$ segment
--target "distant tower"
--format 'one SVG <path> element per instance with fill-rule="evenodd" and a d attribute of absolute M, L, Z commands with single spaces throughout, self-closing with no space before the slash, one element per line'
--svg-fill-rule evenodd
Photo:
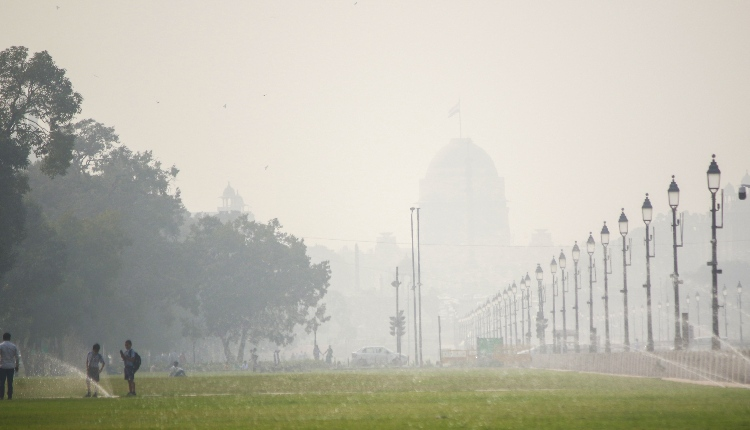
<path fill-rule="evenodd" d="M 222 206 L 218 208 L 218 213 L 231 213 L 233 212 L 242 213 L 245 207 L 244 201 L 240 195 L 233 189 L 229 183 L 228 184 L 223 193 L 220 197 L 222 201 Z"/>
<path fill-rule="evenodd" d="M 422 235 L 424 243 L 454 245 L 508 245 L 510 241 L 507 201 L 505 195 L 504 178 L 500 177 L 490 156 L 468 138 L 457 139 L 453 138 L 449 144 L 443 147 L 431 161 L 425 178 L 420 181 L 419 203 L 422 210 Z"/>

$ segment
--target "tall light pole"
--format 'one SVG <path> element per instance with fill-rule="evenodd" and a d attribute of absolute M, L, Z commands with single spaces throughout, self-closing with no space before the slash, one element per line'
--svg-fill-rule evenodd
<path fill-rule="evenodd" d="M 737 290 L 738 296 L 738 306 L 739 324 L 740 344 L 741 346 L 743 342 L 742 321 L 742 304 L 741 299 L 742 287 L 740 282 L 738 282 Z"/>
<path fill-rule="evenodd" d="M 688 332 L 684 334 L 683 339 L 684 337 L 684 343 L 686 350 L 689 346 L 690 339 L 689 324 L 688 326 Z M 690 311 L 690 294 L 686 292 L 686 302 L 687 312 L 688 316 L 687 321 L 690 321 L 689 313 Z"/>
<path fill-rule="evenodd" d="M 519 291 L 515 281 L 513 281 L 513 285 L 510 287 L 510 291 L 513 296 L 513 336 L 517 342 L 514 344 L 518 345 L 520 343 L 518 340 L 518 303 L 516 300 L 516 292 Z"/>
<path fill-rule="evenodd" d="M 401 283 L 399 279 L 398 265 L 396 268 L 396 275 L 395 280 L 390 284 L 395 288 L 396 292 L 396 309 L 395 316 L 393 319 L 393 333 L 396 338 L 397 353 L 401 354 L 401 330 L 399 308 L 399 287 Z"/>
<path fill-rule="evenodd" d="M 527 297 L 527 319 L 528 323 L 527 340 L 527 344 L 531 346 L 531 338 L 532 334 L 531 329 L 532 321 L 530 316 L 531 304 L 530 294 L 531 282 L 528 272 L 524 278 L 527 292 L 526 291 Z"/>
<path fill-rule="evenodd" d="M 590 343 L 589 348 L 590 352 L 595 353 L 596 351 L 596 331 L 594 327 L 593 312 L 593 284 L 595 281 L 593 275 L 594 271 L 593 260 L 593 255 L 595 251 L 595 244 L 591 231 L 587 243 L 587 252 L 589 255 L 589 273 L 590 295 L 588 303 L 589 304 L 590 324 Z"/>
<path fill-rule="evenodd" d="M 660 342 L 662 341 L 661 322 L 661 309 L 662 305 L 660 300 L 657 306 L 658 308 L 658 338 Z"/>
<path fill-rule="evenodd" d="M 625 351 L 629 351 L 630 347 L 629 334 L 628 307 L 627 273 L 627 267 L 631 265 L 627 261 L 627 253 L 630 248 L 629 244 L 627 242 L 626 237 L 628 233 L 628 220 L 624 212 L 624 207 L 618 220 L 620 235 L 621 233 L 623 244 L 622 250 L 623 258 L 623 288 L 621 291 L 624 295 L 624 343 Z M 631 255 L 631 264 L 632 262 L 632 253 Z"/>
<path fill-rule="evenodd" d="M 652 328 L 652 315 L 651 292 L 650 258 L 655 257 L 655 246 L 653 255 L 652 256 L 650 244 L 651 238 L 649 230 L 653 215 L 653 208 L 646 192 L 646 197 L 642 206 L 642 218 L 646 226 L 645 240 L 646 246 L 646 284 L 643 286 L 646 288 L 647 300 L 647 337 L 647 351 L 652 352 L 654 351 L 654 342 Z M 661 304 L 659 304 L 659 311 L 660 313 Z"/>
<path fill-rule="evenodd" d="M 728 307 L 727 296 L 727 292 L 726 285 L 724 285 L 722 292 L 722 293 L 724 297 L 724 303 L 723 307 L 725 312 L 725 337 L 727 340 L 729 339 L 728 332 L 727 307 Z"/>
<path fill-rule="evenodd" d="M 604 296 L 603 296 L 605 311 L 605 353 L 611 353 L 609 323 L 608 300 L 608 274 L 612 274 L 608 270 L 608 262 L 607 249 L 609 242 L 609 238 L 610 234 L 605 221 L 602 229 L 600 233 L 601 237 L 601 242 L 603 249 L 604 255 L 603 259 L 604 263 Z"/>
<path fill-rule="evenodd" d="M 550 269 L 552 276 L 552 296 L 553 300 L 551 313 L 553 317 L 553 353 L 559 352 L 557 335 L 556 332 L 556 299 L 555 299 L 558 295 L 558 291 L 556 283 L 556 274 L 558 266 L 553 255 L 552 260 L 550 264 Z"/>
<path fill-rule="evenodd" d="M 677 248 L 682 246 L 682 226 L 681 229 L 681 243 L 677 245 L 677 227 L 681 224 L 677 219 L 676 213 L 679 202 L 679 188 L 676 183 L 673 176 L 668 191 L 669 204 L 672 210 L 673 253 L 674 263 L 674 270 L 672 275 L 674 294 L 675 298 L 674 303 L 675 323 L 674 350 L 681 350 L 683 342 L 680 333 L 680 314 L 679 305 L 680 301 L 679 296 L 679 284 L 683 282 L 679 278 L 677 254 Z M 667 307 L 669 306 L 667 302 Z"/>
<path fill-rule="evenodd" d="M 698 337 L 700 337 L 700 304 L 699 306 L 700 300 L 700 296 L 699 292 L 696 292 L 695 300 L 696 302 L 696 311 L 697 319 L 698 333 Z"/>
<path fill-rule="evenodd" d="M 717 228 L 723 228 L 723 221 L 721 226 L 717 226 L 716 219 L 716 214 L 717 210 L 721 209 L 723 219 L 723 208 L 717 207 L 716 200 L 716 194 L 720 185 L 720 171 L 715 159 L 715 155 L 712 155 L 712 160 L 707 171 L 708 188 L 711 194 L 712 236 L 711 242 L 712 248 L 712 260 L 708 263 L 712 268 L 712 327 L 713 331 L 712 342 L 712 351 L 721 349 L 719 333 L 719 322 L 718 311 L 719 307 L 718 300 L 718 276 L 722 271 L 717 268 L 718 264 L 717 259 L 717 243 L 716 232 Z M 722 193 L 722 205 L 723 207 L 723 191 Z"/>
<path fill-rule="evenodd" d="M 417 311 L 417 281 L 415 266 L 414 235 L 414 213 L 415 207 L 410 207 L 411 215 L 411 240 L 412 262 L 412 276 L 413 308 L 414 343 L 414 361 L 415 365 L 419 365 L 418 342 Z"/>
<path fill-rule="evenodd" d="M 562 295 L 562 309 L 561 311 L 563 319 L 563 333 L 562 352 L 567 354 L 567 336 L 566 313 L 566 301 L 565 297 L 567 290 L 566 291 L 565 276 L 566 258 L 562 250 L 559 257 L 558 261 L 561 271 Z"/>
<path fill-rule="evenodd" d="M 543 271 L 539 263 L 535 271 L 535 272 L 538 283 L 538 308 L 536 324 L 537 330 L 537 336 L 539 340 L 542 353 L 546 353 L 546 345 L 545 334 L 547 321 L 544 317 L 544 312 L 543 307 L 545 299 L 542 282 L 543 278 Z"/>
<path fill-rule="evenodd" d="M 526 298 L 526 286 L 524 277 L 522 275 L 520 283 L 521 305 L 522 327 L 521 326 L 522 339 L 521 343 L 524 344 L 526 343 L 526 336 L 525 331 L 526 327 L 525 320 L 525 310 L 527 309 L 525 304 Z"/>
<path fill-rule="evenodd" d="M 572 255 L 574 262 L 574 278 L 575 286 L 574 290 L 575 294 L 575 326 L 576 330 L 575 341 L 575 349 L 576 353 L 580 353 L 579 336 L 579 317 L 578 294 L 579 287 L 578 282 L 578 263 L 580 256 L 580 250 L 578 246 L 576 241 L 572 250 Z"/>
<path fill-rule="evenodd" d="M 505 329 L 506 339 L 508 339 L 508 344 L 512 344 L 509 313 L 510 303 L 508 290 L 506 288 L 503 292 L 503 298 L 505 318 Z"/>

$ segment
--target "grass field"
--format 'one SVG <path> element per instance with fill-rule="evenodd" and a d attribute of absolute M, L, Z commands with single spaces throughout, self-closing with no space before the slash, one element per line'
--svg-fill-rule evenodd
<path fill-rule="evenodd" d="M 0 402 L 0 422 L 3 428 L 98 429 L 173 428 L 177 429 L 282 428 L 358 429 L 405 428 L 439 429 L 444 428 L 483 428 L 694 429 L 721 429 L 750 428 L 750 390 L 696 385 L 651 379 L 520 369 L 418 370 L 386 369 L 379 370 L 265 374 L 196 374 L 184 379 L 140 374 L 136 377 L 138 397 L 84 398 L 85 384 L 81 378 L 16 378 L 14 400 Z M 123 396 L 128 388 L 121 376 L 102 379 L 102 386 L 116 396 Z"/>

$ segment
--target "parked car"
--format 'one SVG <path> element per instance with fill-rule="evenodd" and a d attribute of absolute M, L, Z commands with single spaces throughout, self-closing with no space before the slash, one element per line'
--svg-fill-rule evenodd
<path fill-rule="evenodd" d="M 408 357 L 403 354 L 393 352 L 384 347 L 375 346 L 377 347 L 364 347 L 355 352 L 352 353 L 351 362 L 355 365 L 359 366 L 378 365 L 403 365 L 408 363 Z"/>

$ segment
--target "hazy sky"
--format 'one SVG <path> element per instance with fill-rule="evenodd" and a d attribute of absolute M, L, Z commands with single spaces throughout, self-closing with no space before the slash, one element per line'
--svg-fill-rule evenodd
<path fill-rule="evenodd" d="M 506 183 L 512 237 L 516 244 L 526 244 L 535 228 L 549 228 L 556 243 L 582 241 L 606 219 L 615 229 L 621 206 L 639 227 L 644 192 L 650 192 L 657 212 L 667 211 L 666 192 L 673 173 L 682 191 L 681 210 L 706 211 L 711 206 L 705 173 L 714 152 L 722 172 L 722 184 L 738 181 L 750 166 L 750 1 L 574 1 L 264 1 L 1 1 L 0 49 L 22 44 L 33 52 L 47 50 L 84 97 L 81 119 L 89 117 L 116 128 L 124 144 L 136 150 L 151 150 L 165 164 L 180 167 L 177 184 L 189 211 L 215 211 L 227 181 L 237 188 L 259 221 L 278 217 L 288 231 L 333 248 L 374 240 L 380 232 L 394 232 L 399 241 L 409 243 L 409 209 L 418 199 L 419 182 L 436 152 L 459 134 L 458 116 L 447 118 L 448 111 L 460 98 L 464 134 L 489 153 Z"/>

